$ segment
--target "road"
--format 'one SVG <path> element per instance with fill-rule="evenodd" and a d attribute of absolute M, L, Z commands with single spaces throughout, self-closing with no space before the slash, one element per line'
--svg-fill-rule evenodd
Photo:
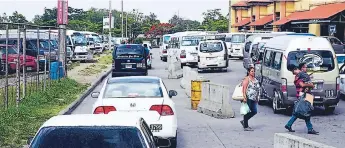
<path fill-rule="evenodd" d="M 259 106 L 257 115 L 250 120 L 249 124 L 256 131 L 250 132 L 243 131 L 240 121 L 242 118 L 239 113 L 240 103 L 232 100 L 230 101 L 236 113 L 236 117 L 231 119 L 216 119 L 202 114 L 190 109 L 189 98 L 185 95 L 184 91 L 180 86 L 180 79 L 168 79 L 168 74 L 165 63 L 160 60 L 158 52 L 159 49 L 153 49 L 153 69 L 149 71 L 149 75 L 161 77 L 164 81 L 168 89 L 172 89 L 178 91 L 178 96 L 172 98 L 176 104 L 178 120 L 178 148 L 193 148 L 197 147 L 206 148 L 265 148 L 273 148 L 274 133 L 282 133 L 287 132 L 284 128 L 285 123 L 289 120 L 289 116 L 281 114 L 274 114 L 270 106 Z M 310 135 L 306 134 L 307 130 L 303 120 L 297 120 L 292 128 L 297 131 L 292 134 L 312 140 L 340 148 L 345 144 L 345 140 L 343 140 L 345 136 L 345 100 L 340 102 L 333 115 L 324 115 L 321 110 L 317 109 L 314 114 L 312 120 L 315 130 L 319 131 L 321 135 Z M 234 88 L 246 74 L 246 72 L 242 65 L 242 61 L 234 59 L 230 61 L 230 66 L 228 72 L 208 73 L 202 73 L 201 75 L 215 83 L 230 85 L 231 91 L 231 95 Z M 85 114 L 92 113 L 92 105 L 97 100 L 88 96 L 72 114 Z M 94 91 L 99 91 L 104 82 L 102 82 Z"/>

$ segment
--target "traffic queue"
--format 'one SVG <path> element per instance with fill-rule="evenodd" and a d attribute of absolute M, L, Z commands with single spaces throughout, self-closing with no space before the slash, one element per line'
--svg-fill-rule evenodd
<path fill-rule="evenodd" d="M 128 148 L 146 148 L 167 147 L 176 148 L 177 142 L 177 118 L 175 104 L 172 99 L 178 93 L 174 90 L 167 90 L 162 79 L 158 77 L 147 76 L 152 62 L 147 62 L 152 58 L 150 53 L 151 47 L 146 44 L 122 44 L 115 47 L 112 54 L 113 60 L 112 77 L 107 79 L 100 92 L 92 92 L 91 97 L 97 99 L 89 115 L 62 115 L 53 117 L 44 123 L 38 131 L 35 137 L 29 139 L 28 143 L 32 148 L 40 147 L 73 148 L 77 147 L 104 148 L 111 148 L 115 147 Z"/>

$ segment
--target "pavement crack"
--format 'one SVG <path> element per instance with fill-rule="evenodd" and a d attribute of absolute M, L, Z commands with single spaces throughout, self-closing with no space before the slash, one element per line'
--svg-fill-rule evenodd
<path fill-rule="evenodd" d="M 206 124 L 212 132 L 217 138 L 223 146 L 225 148 L 227 147 L 225 145 L 218 136 L 207 122 Z"/>

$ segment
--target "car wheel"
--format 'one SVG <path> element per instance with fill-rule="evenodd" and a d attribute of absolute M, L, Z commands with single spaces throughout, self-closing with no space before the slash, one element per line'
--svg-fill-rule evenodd
<path fill-rule="evenodd" d="M 333 107 L 325 106 L 325 111 L 327 114 L 331 114 L 335 111 L 335 107 Z"/>
<path fill-rule="evenodd" d="M 181 63 L 181 68 L 182 70 L 184 65 L 185 66 L 187 65 L 185 63 Z"/>
<path fill-rule="evenodd" d="M 277 100 L 281 99 L 278 97 L 280 97 L 279 93 L 276 91 L 275 90 L 274 95 L 272 102 L 272 105 L 273 113 L 276 114 L 280 111 L 278 111 L 279 101 Z"/>

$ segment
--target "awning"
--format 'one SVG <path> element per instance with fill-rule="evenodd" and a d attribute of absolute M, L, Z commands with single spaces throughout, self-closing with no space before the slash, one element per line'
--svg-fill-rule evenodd
<path fill-rule="evenodd" d="M 250 23 L 249 26 L 261 26 L 266 24 L 272 21 L 273 21 L 273 15 L 269 15 L 264 17 L 260 19 L 259 19 L 254 22 Z"/>
<path fill-rule="evenodd" d="M 231 26 L 235 27 L 240 27 L 246 25 L 250 23 L 250 18 L 246 18 L 244 19 L 240 22 L 237 23 Z"/>
<path fill-rule="evenodd" d="M 341 12 L 345 10 L 345 3 L 333 3 L 335 4 L 331 4 L 323 5 L 319 6 L 309 11 L 299 12 L 295 12 L 284 18 L 273 23 L 272 25 L 282 25 L 291 21 L 302 20 L 321 19 L 326 19 Z"/>

